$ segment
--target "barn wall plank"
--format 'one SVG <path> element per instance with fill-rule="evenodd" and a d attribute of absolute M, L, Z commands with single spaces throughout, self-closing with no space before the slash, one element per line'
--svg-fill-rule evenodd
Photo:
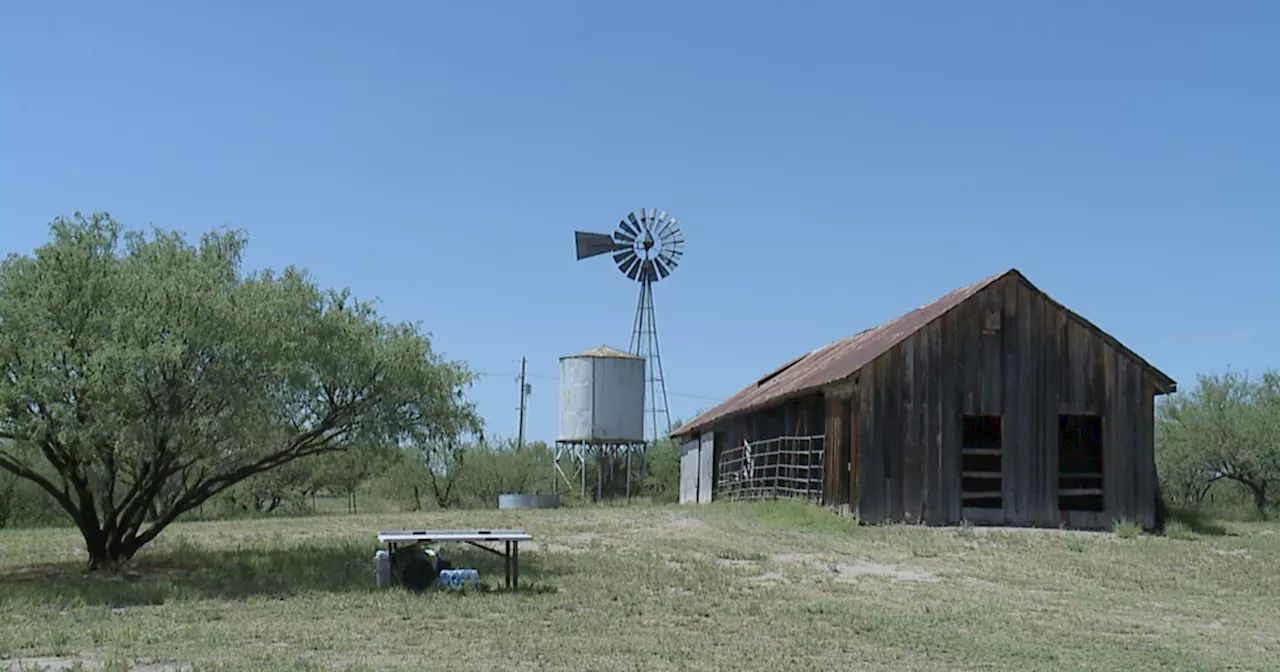
<path fill-rule="evenodd" d="M 844 443 L 846 441 L 841 412 L 843 404 L 842 400 L 834 396 L 825 397 L 826 422 L 824 460 L 824 502 L 830 505 L 838 505 L 845 493 L 841 492 L 840 466 Z"/>
<path fill-rule="evenodd" d="M 945 522 L 949 524 L 958 524 L 961 520 L 961 441 L 962 435 L 961 418 L 963 406 L 961 379 L 954 364 L 959 354 L 961 328 L 958 315 L 953 312 L 943 316 L 939 337 L 939 427 L 941 457 L 940 488 L 941 508 Z"/>
<path fill-rule="evenodd" d="M 1002 419 L 1002 482 L 1004 522 L 1013 524 L 1020 518 L 1018 495 L 1015 485 L 1019 477 L 1018 473 L 1022 460 L 1022 438 L 1019 433 L 1019 420 L 1024 415 L 1025 400 L 1018 375 L 1021 345 L 1020 335 L 1022 330 L 1017 288 L 1016 284 L 1011 283 L 1004 288 L 1004 320 L 1002 330 L 1004 361 L 1004 369 L 1011 373 L 1004 378 L 1005 389 Z"/>
<path fill-rule="evenodd" d="M 924 468 L 924 494 L 921 501 L 925 511 L 925 522 L 932 525 L 939 525 L 945 523 L 945 504 L 941 487 L 942 455 L 941 429 L 939 419 L 941 407 L 939 396 L 939 336 L 942 325 L 936 322 L 924 328 L 921 352 L 924 392 L 922 433 Z"/>
<path fill-rule="evenodd" d="M 864 522 L 875 523 L 882 522 L 884 518 L 884 464 L 877 433 L 882 423 L 877 421 L 880 409 L 876 402 L 878 389 L 874 366 L 866 366 L 861 373 L 857 396 L 859 404 L 859 420 L 858 424 L 860 465 L 858 483 L 859 516 Z"/>
<path fill-rule="evenodd" d="M 905 433 L 904 410 L 903 349 L 899 347 L 892 350 L 877 363 L 883 370 L 885 382 L 886 430 L 885 451 L 889 466 L 886 515 L 897 522 L 904 519 L 903 501 L 904 471 L 904 453 L 903 438 Z"/>
<path fill-rule="evenodd" d="M 1006 280 L 999 283 L 993 292 L 983 292 L 979 297 L 979 302 L 974 302 L 974 307 L 978 309 L 976 315 L 969 316 L 974 322 L 964 327 L 965 332 L 974 334 L 980 339 L 978 355 L 981 363 L 980 390 L 980 404 L 975 414 L 997 416 L 1004 414 L 1003 401 L 1005 395 L 1003 349 L 1004 332 L 1003 327 L 1003 294 L 1009 291 L 1014 284 Z"/>
<path fill-rule="evenodd" d="M 852 511 L 857 514 L 859 510 L 860 500 L 859 490 L 862 440 L 860 404 L 858 394 L 855 388 L 855 396 L 846 403 L 846 413 L 850 444 L 849 449 L 850 458 L 848 467 L 849 479 L 847 498 Z"/>
<path fill-rule="evenodd" d="M 902 445 L 903 459 L 902 489 L 904 518 L 910 522 L 919 522 L 923 517 L 923 499 L 925 484 L 923 471 L 924 459 L 923 423 L 925 418 L 926 403 L 924 392 L 925 363 L 922 354 L 923 334 L 918 332 L 903 343 L 903 375 L 904 389 L 902 411 L 905 417 L 905 437 Z"/>
<path fill-rule="evenodd" d="M 1042 319 L 1043 359 L 1040 370 L 1043 379 L 1038 387 L 1043 395 L 1040 410 L 1037 417 L 1042 458 L 1036 478 L 1039 487 L 1037 524 L 1055 527 L 1060 521 L 1058 501 L 1059 443 L 1059 417 L 1062 362 L 1061 362 L 1063 327 L 1066 316 L 1061 309 L 1045 303 Z"/>

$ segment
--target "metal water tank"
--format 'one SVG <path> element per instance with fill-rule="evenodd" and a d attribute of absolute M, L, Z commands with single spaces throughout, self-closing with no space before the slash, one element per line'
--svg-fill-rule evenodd
<path fill-rule="evenodd" d="M 498 509 L 551 509 L 560 507 L 560 495 L 552 493 L 536 493 L 532 494 L 514 493 L 499 494 Z"/>
<path fill-rule="evenodd" d="M 644 440 L 645 359 L 604 345 L 585 352 L 561 358 L 559 442 L 596 444 L 637 443 Z"/>

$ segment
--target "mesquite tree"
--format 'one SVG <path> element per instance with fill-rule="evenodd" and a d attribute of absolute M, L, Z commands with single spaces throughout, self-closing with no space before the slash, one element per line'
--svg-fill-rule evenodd
<path fill-rule="evenodd" d="M 179 233 L 127 231 L 106 214 L 78 215 L 51 223 L 52 240 L 28 256 L 12 255 L 0 265 L 0 468 L 39 485 L 69 514 L 84 537 L 91 569 L 128 559 L 186 511 L 247 478 L 312 455 L 390 445 L 435 445 L 479 429 L 480 420 L 462 392 L 473 378 L 463 365 L 441 359 L 416 325 L 390 323 L 346 292 L 321 290 L 300 270 L 246 273 L 240 268 L 247 239 L 237 232 L 212 232 L 193 245 Z"/>
<path fill-rule="evenodd" d="M 1157 454 L 1164 491 L 1180 503 L 1198 505 L 1213 485 L 1218 481 L 1234 482 L 1248 492 L 1260 514 L 1266 514 L 1280 485 L 1280 372 L 1268 371 L 1255 379 L 1238 372 L 1229 371 L 1221 376 L 1199 376 L 1196 388 L 1172 396 L 1159 406 L 1156 420 Z"/>

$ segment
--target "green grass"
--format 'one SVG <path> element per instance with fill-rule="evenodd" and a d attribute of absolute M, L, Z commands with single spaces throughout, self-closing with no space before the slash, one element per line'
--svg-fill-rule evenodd
<path fill-rule="evenodd" d="M 76 532 L 66 529 L 0 531 L 0 668 L 23 661 L 116 670 L 217 669 L 234 670 L 410 669 L 753 670 L 800 669 L 1276 669 L 1280 664 L 1280 525 L 1261 523 L 1178 522 L 1167 538 L 1138 534 L 1121 524 L 1114 534 L 984 528 L 860 527 L 852 520 L 806 504 L 716 504 L 700 507 L 655 506 L 340 516 L 178 524 L 125 571 L 116 575 L 88 575 Z M 522 590 L 514 594 L 498 589 L 503 571 L 487 554 L 442 548 L 457 564 L 480 568 L 488 589 L 477 593 L 417 595 L 373 588 L 372 559 L 377 529 L 523 526 L 538 540 L 522 549 Z"/>

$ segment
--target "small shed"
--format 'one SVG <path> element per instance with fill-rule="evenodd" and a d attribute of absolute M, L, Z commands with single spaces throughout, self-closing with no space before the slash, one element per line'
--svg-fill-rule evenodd
<path fill-rule="evenodd" d="M 1015 268 L 957 290 L 889 322 L 802 355 L 762 377 L 672 433 L 685 445 L 683 465 L 704 465 L 695 479 L 712 493 L 696 492 L 693 499 L 804 496 L 856 513 L 864 522 L 972 523 L 1100 528 L 1122 519 L 1154 527 L 1158 500 L 1154 447 L 1154 398 L 1177 390 L 1173 380 L 1092 323 L 1048 297 Z"/>

